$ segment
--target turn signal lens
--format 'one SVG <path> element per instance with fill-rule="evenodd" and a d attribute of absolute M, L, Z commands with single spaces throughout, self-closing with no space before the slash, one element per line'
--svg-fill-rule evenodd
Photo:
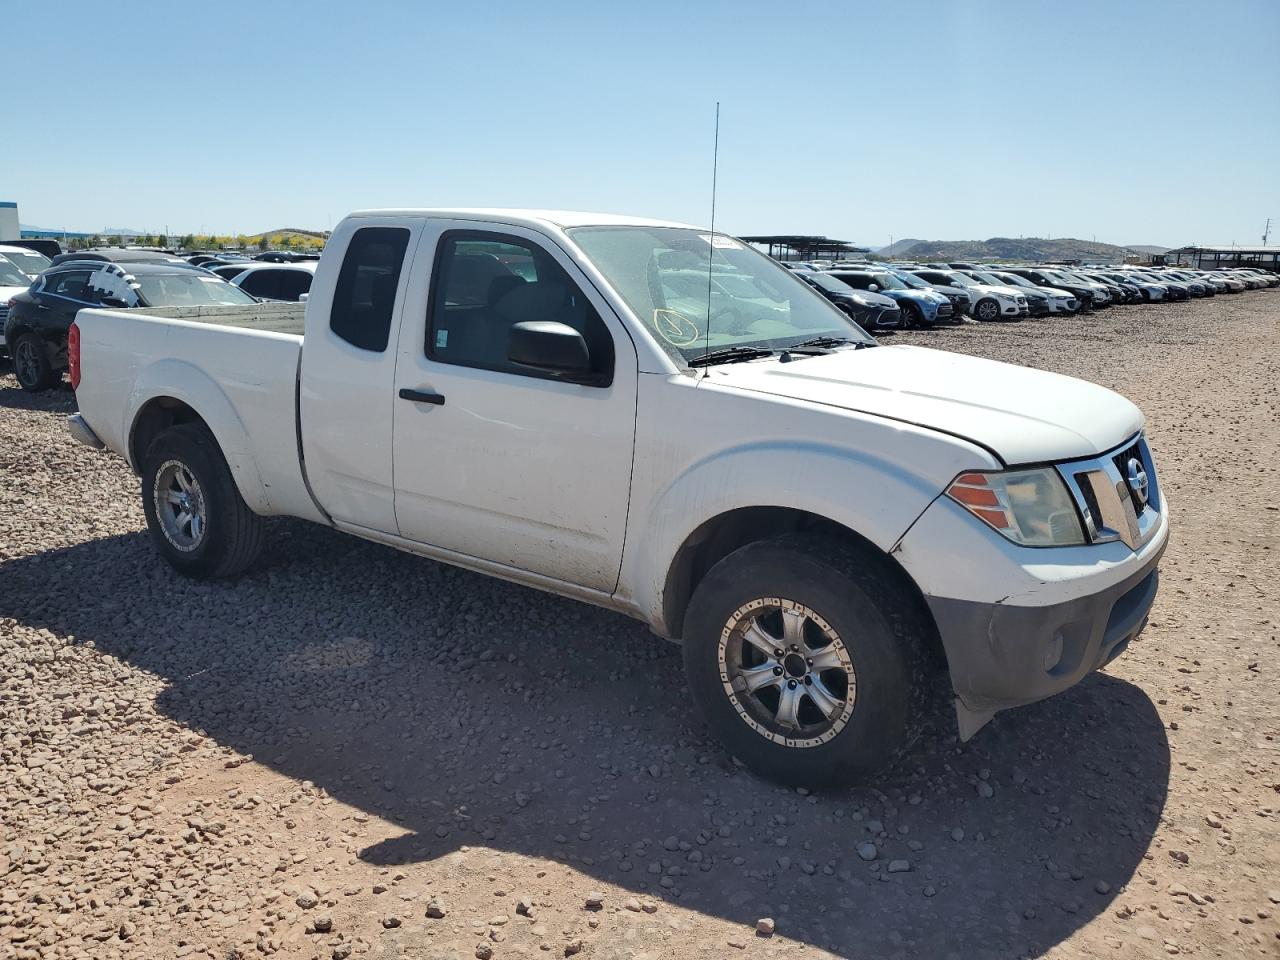
<path fill-rule="evenodd" d="M 1061 478 L 1053 468 L 998 472 L 969 472 L 959 475 L 947 489 L 947 496 L 1012 542 L 1028 546 L 1063 546 L 1084 544 L 1086 540 L 1076 508 Z"/>

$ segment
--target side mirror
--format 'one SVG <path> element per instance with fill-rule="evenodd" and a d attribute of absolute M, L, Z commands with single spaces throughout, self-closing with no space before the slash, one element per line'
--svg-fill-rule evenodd
<path fill-rule="evenodd" d="M 101 301 L 102 306 L 113 308 L 128 308 L 129 304 L 123 300 L 117 297 L 104 297 Z"/>
<path fill-rule="evenodd" d="M 309 292 L 304 292 L 299 295 L 299 302 L 306 302 L 309 298 Z"/>
<path fill-rule="evenodd" d="M 880 286 L 875 283 L 870 283 L 867 289 L 871 292 L 877 292 L 880 290 Z"/>
<path fill-rule="evenodd" d="M 591 380 L 591 358 L 585 340 L 579 332 L 566 324 L 550 321 L 527 321 L 514 324 L 510 329 L 508 339 L 508 358 L 511 362 L 530 367 L 580 382 Z"/>

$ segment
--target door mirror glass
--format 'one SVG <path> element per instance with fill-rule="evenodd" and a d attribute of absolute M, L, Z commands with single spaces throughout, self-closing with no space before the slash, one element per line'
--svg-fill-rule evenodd
<path fill-rule="evenodd" d="M 879 284 L 872 282 L 866 288 L 871 292 L 879 292 L 880 288 Z"/>
<path fill-rule="evenodd" d="M 552 321 L 529 321 L 512 324 L 508 338 L 508 359 L 514 363 L 552 373 L 560 374 L 573 379 L 580 379 L 591 376 L 591 357 L 584 338 L 579 332 L 566 324 Z"/>

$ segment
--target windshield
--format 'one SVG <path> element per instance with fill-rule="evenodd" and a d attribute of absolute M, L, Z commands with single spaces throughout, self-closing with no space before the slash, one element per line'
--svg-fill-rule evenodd
<path fill-rule="evenodd" d="M 912 274 L 905 272 L 894 272 L 893 276 L 898 279 L 909 288 L 916 289 L 930 289 L 931 285 Z"/>
<path fill-rule="evenodd" d="M 971 288 L 978 285 L 976 281 L 967 275 L 956 272 L 945 274 L 945 275 L 953 285 L 967 288 Z"/>
<path fill-rule="evenodd" d="M 1000 286 L 1005 285 L 1003 281 L 993 274 L 981 271 L 968 271 L 968 275 L 981 282 L 986 284 Z"/>
<path fill-rule="evenodd" d="M 238 305 L 257 303 L 256 299 L 239 288 L 217 277 L 192 271 L 184 271 L 171 274 L 146 274 L 135 277 L 135 284 L 146 304 L 152 306 Z"/>
<path fill-rule="evenodd" d="M 823 273 L 815 271 L 808 272 L 807 278 L 818 286 L 830 292 L 848 294 L 853 291 L 848 285 L 833 277 Z"/>
<path fill-rule="evenodd" d="M 0 255 L 0 286 L 19 286 L 26 287 L 30 285 L 32 279 L 9 260 L 6 255 Z"/>
<path fill-rule="evenodd" d="M 636 226 L 594 226 L 571 228 L 567 232 L 610 283 L 640 321 L 644 323 L 671 357 L 682 364 L 711 351 L 740 346 L 779 350 L 820 336 L 870 344 L 875 341 L 818 293 L 767 256 L 730 237 L 685 228 Z"/>
<path fill-rule="evenodd" d="M 0 253 L 0 257 L 9 261 L 30 278 L 33 278 L 51 265 L 52 261 L 47 257 L 35 251 L 20 251 L 14 250 Z"/>
<path fill-rule="evenodd" d="M 1020 287 L 1031 288 L 1037 286 L 1028 280 L 1016 274 L 997 274 L 1003 284 Z"/>

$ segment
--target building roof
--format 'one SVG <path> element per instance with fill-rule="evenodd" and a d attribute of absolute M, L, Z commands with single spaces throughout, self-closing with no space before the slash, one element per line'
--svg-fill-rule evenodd
<path fill-rule="evenodd" d="M 1176 253 L 1211 252 L 1234 254 L 1280 254 L 1280 245 L 1252 246 L 1233 244 L 1223 245 L 1195 245 L 1187 246 L 1168 251 L 1166 253 Z"/>

